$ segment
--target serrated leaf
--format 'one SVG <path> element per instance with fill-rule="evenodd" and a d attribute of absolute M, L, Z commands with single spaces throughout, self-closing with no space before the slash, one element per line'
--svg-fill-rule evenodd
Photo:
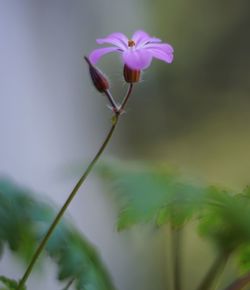
<path fill-rule="evenodd" d="M 205 236 L 209 238 L 221 249 L 232 251 L 242 246 L 242 245 L 250 243 L 250 199 L 248 199 L 242 194 L 234 194 L 228 191 L 213 187 L 208 192 L 207 198 L 208 200 L 208 204 L 204 211 L 200 225 L 200 232 Z"/>
<path fill-rule="evenodd" d="M 99 167 L 99 172 L 102 177 L 113 185 L 112 189 L 115 193 L 116 199 L 119 205 L 118 230 L 123 230 L 135 224 L 152 222 L 153 221 L 159 226 L 168 222 L 175 227 L 179 227 L 183 225 L 185 221 L 191 218 L 196 209 L 201 205 L 204 199 L 204 189 L 200 186 L 187 181 L 175 172 L 159 165 L 150 166 L 143 164 L 138 164 L 126 162 L 113 162 L 102 163 Z"/>

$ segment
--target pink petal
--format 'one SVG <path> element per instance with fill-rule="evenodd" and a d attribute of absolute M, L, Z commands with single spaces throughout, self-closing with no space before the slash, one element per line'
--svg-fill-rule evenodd
<path fill-rule="evenodd" d="M 119 51 L 119 48 L 115 47 L 104 47 L 106 48 L 101 48 L 93 50 L 90 54 L 89 57 L 89 59 L 92 64 L 96 64 L 102 56 L 108 53 L 116 51 Z"/>
<path fill-rule="evenodd" d="M 107 43 L 115 45 L 123 50 L 127 48 L 128 46 L 128 38 L 122 33 L 117 32 L 113 33 L 104 38 L 97 39 L 96 41 L 98 44 L 102 44 Z"/>
<path fill-rule="evenodd" d="M 149 44 L 145 44 L 144 47 L 144 48 L 149 49 L 147 48 L 158 49 L 165 51 L 167 53 L 173 53 L 174 50 L 172 46 L 166 43 L 147 43 Z"/>
<path fill-rule="evenodd" d="M 164 61 L 168 63 L 170 63 L 172 62 L 174 57 L 173 55 L 173 51 L 174 51 L 171 45 L 163 43 L 161 44 L 148 44 L 144 45 L 144 49 L 145 49 L 150 52 L 152 56 L 156 58 Z"/>
<path fill-rule="evenodd" d="M 139 48 L 148 42 L 157 43 L 157 42 L 161 42 L 161 40 L 157 38 L 153 37 L 152 37 L 147 33 L 141 30 L 136 31 L 133 35 L 132 38 L 132 39 L 135 43 L 137 48 Z"/>
<path fill-rule="evenodd" d="M 138 50 L 130 50 L 124 51 L 122 55 L 124 63 L 132 69 L 138 70 L 142 70 L 148 68 L 152 60 L 152 56 L 151 53 L 146 50 L 140 49 L 136 49 Z"/>

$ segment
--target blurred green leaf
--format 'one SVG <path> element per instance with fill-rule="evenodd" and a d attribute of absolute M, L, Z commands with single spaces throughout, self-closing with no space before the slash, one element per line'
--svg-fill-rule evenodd
<path fill-rule="evenodd" d="M 126 162 L 110 161 L 112 162 L 104 162 L 99 165 L 99 174 L 106 180 L 113 185 L 112 191 L 114 192 L 119 206 L 120 211 L 117 224 L 118 230 L 122 230 L 139 223 L 146 223 L 152 221 L 159 226 L 169 222 L 173 227 L 179 227 L 183 225 L 186 220 L 190 219 L 203 202 L 205 192 L 204 188 L 182 178 L 179 174 L 168 168 L 160 165 L 153 165 L 138 164 Z"/>
<path fill-rule="evenodd" d="M 232 252 L 238 255 L 241 267 L 246 271 L 250 271 L 250 188 L 248 187 L 241 193 L 237 193 L 214 186 L 209 187 L 200 185 L 192 181 L 186 179 L 176 172 L 165 167 L 157 165 L 149 165 L 111 160 L 99 164 L 98 172 L 103 179 L 109 184 L 119 207 L 118 230 L 122 230 L 128 228 L 132 225 L 151 222 L 159 226 L 169 222 L 173 228 L 178 228 L 191 218 L 196 218 L 200 234 L 215 245 L 220 254 L 228 256 Z"/>
<path fill-rule="evenodd" d="M 207 200 L 207 205 L 204 209 L 200 224 L 200 233 L 213 241 L 219 249 L 230 252 L 250 244 L 250 226 L 249 228 L 250 220 L 250 196 L 243 193 L 239 194 L 234 194 L 229 191 L 214 187 L 208 189 Z"/>
<path fill-rule="evenodd" d="M 0 288 L 2 290 L 16 290 L 18 285 L 18 281 L 16 281 L 7 277 L 3 276 L 0 276 L 0 282 L 5 286 L 8 288 Z M 26 290 L 26 287 L 22 287 L 22 289 L 20 290 Z"/>
<path fill-rule="evenodd" d="M 0 247 L 6 242 L 12 252 L 17 255 L 27 263 L 30 259 L 40 241 L 46 232 L 57 212 L 56 207 L 52 207 L 50 202 L 41 201 L 28 190 L 17 185 L 7 179 L 0 179 Z M 106 270 L 94 248 L 69 222 L 63 220 L 58 226 L 48 242 L 46 246 L 46 254 L 52 258 L 58 267 L 58 280 L 66 282 L 74 280 L 73 286 L 78 290 L 88 289 L 99 290 L 112 290 L 114 287 Z M 14 287 L 16 282 L 7 278 L 0 279 L 8 287 Z"/>

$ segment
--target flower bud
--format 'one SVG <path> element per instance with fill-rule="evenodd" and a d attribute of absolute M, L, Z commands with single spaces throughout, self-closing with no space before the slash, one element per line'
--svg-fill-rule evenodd
<path fill-rule="evenodd" d="M 85 60 L 89 66 L 89 71 L 91 79 L 93 83 L 93 84 L 98 91 L 102 93 L 108 90 L 109 88 L 109 83 L 107 79 L 102 72 L 91 63 L 89 59 L 85 56 L 84 57 Z"/>
<path fill-rule="evenodd" d="M 132 69 L 125 64 L 124 67 L 123 73 L 125 81 L 128 83 L 135 83 L 140 81 L 140 76 L 141 72 L 140 70 Z"/>

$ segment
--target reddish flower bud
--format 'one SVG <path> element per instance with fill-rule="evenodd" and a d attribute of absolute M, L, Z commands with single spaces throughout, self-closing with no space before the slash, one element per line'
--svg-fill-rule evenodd
<path fill-rule="evenodd" d="M 135 83 L 140 81 L 140 77 L 141 71 L 139 70 L 132 69 L 125 64 L 124 67 L 123 73 L 125 81 L 128 83 Z"/>
<path fill-rule="evenodd" d="M 85 56 L 84 57 L 85 60 L 89 66 L 89 70 L 91 79 L 93 83 L 93 84 L 98 91 L 102 93 L 108 90 L 109 88 L 109 83 L 107 79 L 103 73 L 91 63 L 89 59 Z"/>

